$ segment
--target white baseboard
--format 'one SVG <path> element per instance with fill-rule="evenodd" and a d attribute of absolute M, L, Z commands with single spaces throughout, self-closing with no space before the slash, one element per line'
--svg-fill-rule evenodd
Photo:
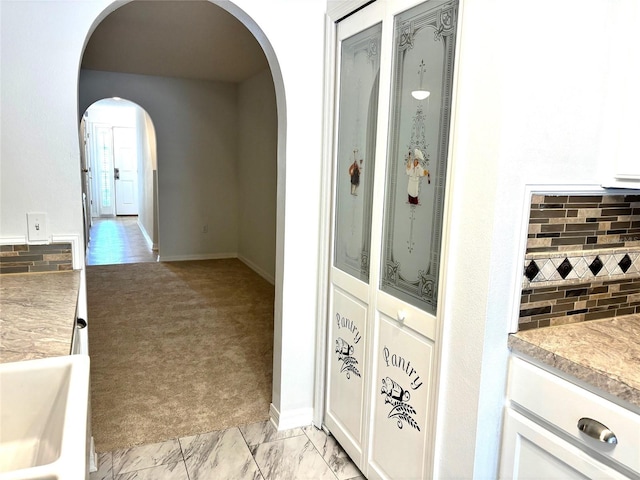
<path fill-rule="evenodd" d="M 272 404 L 270 404 L 270 421 L 278 431 L 288 430 L 290 429 L 308 426 L 312 424 L 314 411 L 313 408 L 304 408 L 282 413 Z"/>
<path fill-rule="evenodd" d="M 217 254 L 198 254 L 176 255 L 160 255 L 158 261 L 161 262 L 179 261 L 200 260 L 223 259 L 233 258 L 237 258 L 237 253 L 221 253 Z"/>
<path fill-rule="evenodd" d="M 245 257 L 239 254 L 238 259 L 248 266 L 251 269 L 271 284 L 275 286 L 275 277 L 267 272 L 256 264 Z"/>
<path fill-rule="evenodd" d="M 153 250 L 157 250 L 157 245 L 153 243 L 152 239 L 146 230 L 144 226 L 140 221 L 139 216 L 138 219 L 137 223 L 139 227 L 141 232 L 143 235 L 148 246 Z"/>
<path fill-rule="evenodd" d="M 89 472 L 95 472 L 97 471 L 99 466 L 98 463 L 98 458 L 95 449 L 94 437 L 92 435 L 90 439 L 89 463 Z"/>

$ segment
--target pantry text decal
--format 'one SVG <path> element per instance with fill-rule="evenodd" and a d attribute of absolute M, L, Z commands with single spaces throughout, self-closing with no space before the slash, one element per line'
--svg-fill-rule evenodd
<path fill-rule="evenodd" d="M 358 377 L 362 377 L 357 367 L 358 361 L 354 355 L 355 346 L 361 339 L 360 333 L 353 321 L 343 316 L 339 313 L 336 313 L 336 319 L 338 331 L 342 328 L 347 330 L 342 334 L 346 336 L 350 334 L 349 338 L 352 342 L 352 344 L 340 336 L 336 338 L 335 352 L 339 362 L 343 362 L 339 373 L 345 372 L 347 379 L 351 379 L 351 372 Z"/>
<path fill-rule="evenodd" d="M 384 403 L 393 406 L 388 414 L 388 418 L 396 419 L 399 430 L 403 428 L 404 422 L 420 432 L 420 428 L 412 415 L 416 415 L 416 411 L 413 406 L 409 404 L 411 397 L 411 392 L 389 376 L 382 379 L 381 395 L 385 395 Z M 411 362 L 400 356 L 395 354 L 391 354 L 390 350 L 385 346 L 383 349 L 383 357 L 387 367 L 396 367 L 403 371 L 409 378 L 410 382 L 409 387 L 415 391 L 423 384 L 417 371 L 411 366 Z"/>

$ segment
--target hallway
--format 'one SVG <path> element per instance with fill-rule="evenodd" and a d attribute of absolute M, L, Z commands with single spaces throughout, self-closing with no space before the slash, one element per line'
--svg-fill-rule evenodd
<path fill-rule="evenodd" d="M 158 262 L 158 253 L 152 251 L 140 229 L 137 216 L 118 216 L 112 217 L 93 218 L 93 224 L 90 231 L 90 239 L 87 250 L 86 262 L 87 266 L 96 265 L 103 265 Z"/>

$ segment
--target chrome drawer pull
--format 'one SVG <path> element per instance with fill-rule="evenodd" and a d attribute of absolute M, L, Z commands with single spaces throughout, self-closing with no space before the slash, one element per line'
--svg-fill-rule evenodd
<path fill-rule="evenodd" d="M 618 444 L 617 438 L 614 433 L 601 423 L 595 420 L 588 418 L 582 418 L 578 421 L 577 428 L 589 436 L 604 443 L 613 444 Z"/>

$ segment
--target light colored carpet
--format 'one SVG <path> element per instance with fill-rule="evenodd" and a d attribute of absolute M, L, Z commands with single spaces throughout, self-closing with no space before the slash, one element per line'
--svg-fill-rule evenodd
<path fill-rule="evenodd" d="M 92 426 L 97 451 L 102 452 L 243 425 L 268 419 L 272 390 L 273 317 L 274 287 L 237 259 L 223 260 L 130 264 L 87 267 L 88 320 L 91 366 Z"/>

